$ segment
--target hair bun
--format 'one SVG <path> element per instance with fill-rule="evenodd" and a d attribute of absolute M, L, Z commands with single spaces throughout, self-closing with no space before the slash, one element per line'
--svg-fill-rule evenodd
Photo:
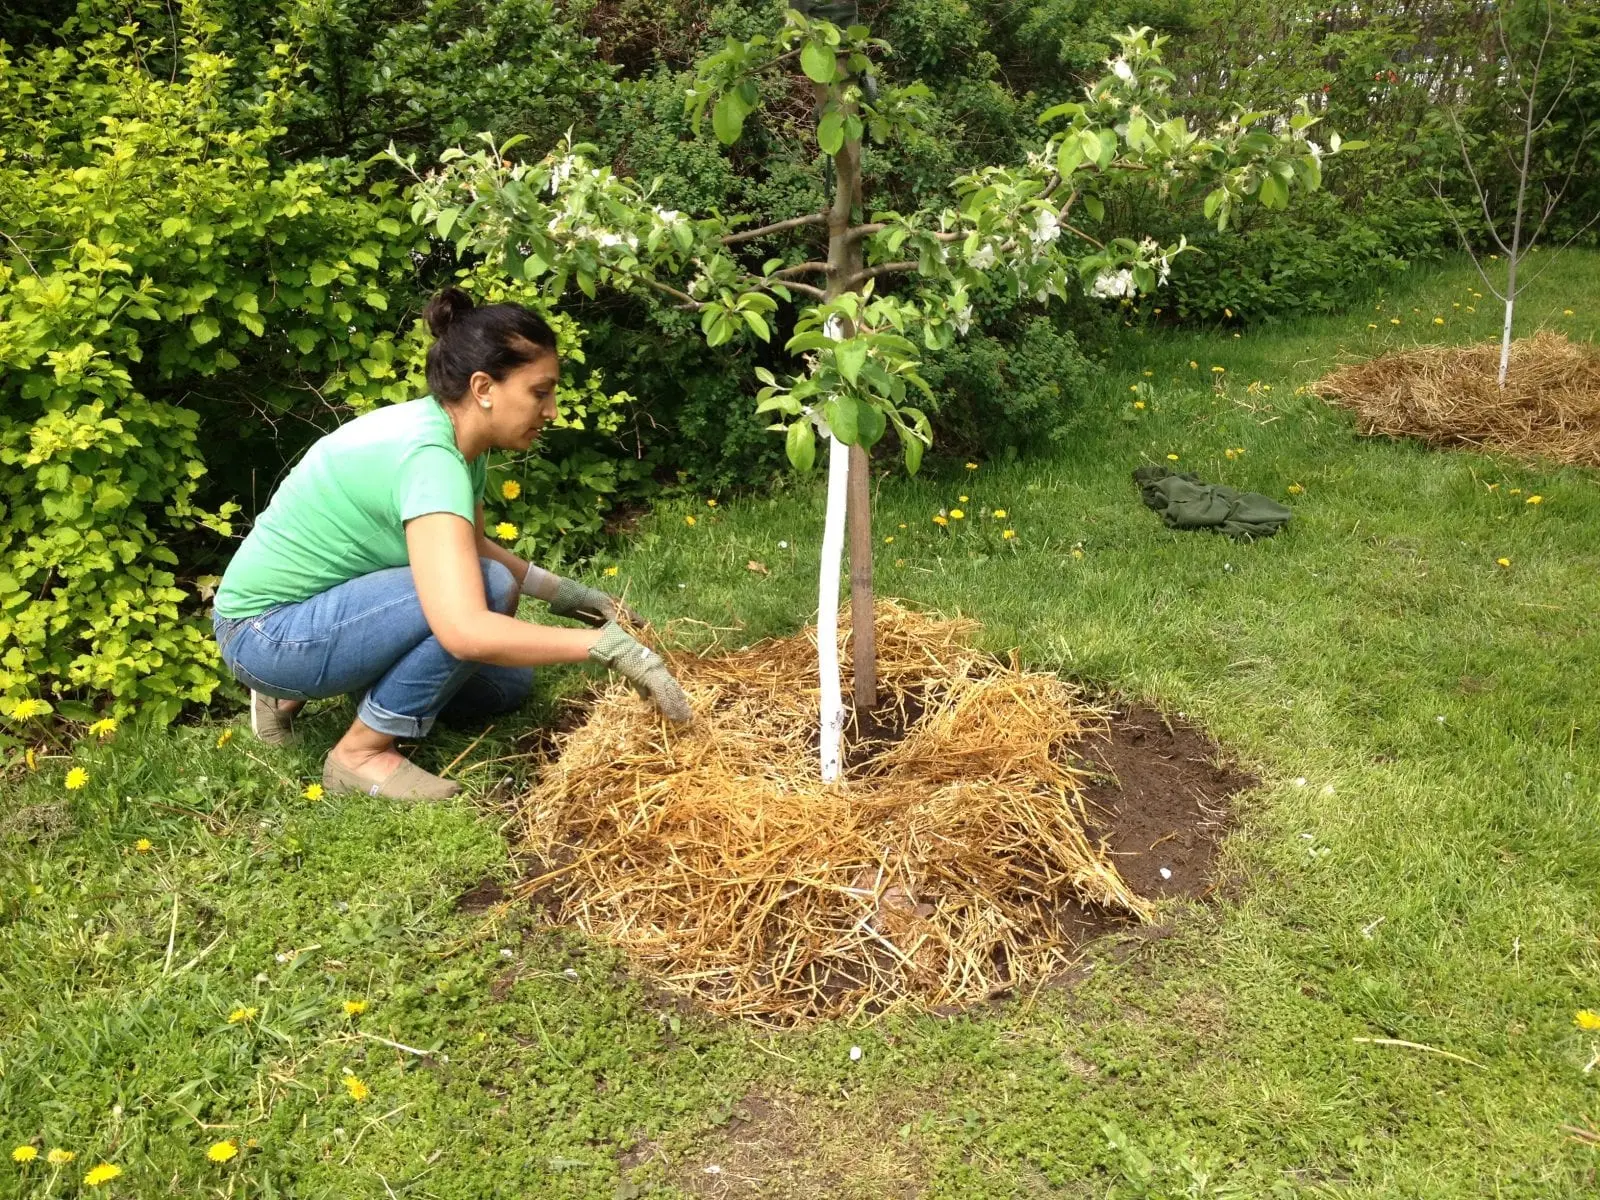
<path fill-rule="evenodd" d="M 429 301 L 422 314 L 434 338 L 441 337 L 454 321 L 474 308 L 473 301 L 466 293 L 456 287 L 447 287 Z"/>

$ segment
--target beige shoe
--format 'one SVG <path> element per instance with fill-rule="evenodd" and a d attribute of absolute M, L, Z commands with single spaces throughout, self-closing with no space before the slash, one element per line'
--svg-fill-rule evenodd
<path fill-rule="evenodd" d="M 324 762 L 323 787 L 328 794 L 355 793 L 400 800 L 444 800 L 456 795 L 461 789 L 461 784 L 428 773 L 406 760 L 381 781 L 375 782 L 343 767 L 333 761 L 331 755 Z"/>
<path fill-rule="evenodd" d="M 293 718 L 298 709 L 293 712 L 280 711 L 277 699 L 253 690 L 250 694 L 250 723 L 252 732 L 258 740 L 270 745 L 284 745 L 294 741 Z"/>

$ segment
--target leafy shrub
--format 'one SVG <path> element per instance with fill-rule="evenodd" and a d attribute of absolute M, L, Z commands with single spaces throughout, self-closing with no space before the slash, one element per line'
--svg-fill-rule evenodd
<path fill-rule="evenodd" d="M 207 49 L 212 26 L 198 9 L 168 73 L 150 71 L 158 47 L 134 24 L 105 29 L 86 5 L 69 45 L 15 53 L 0 44 L 0 99 L 11 118 L 0 130 L 0 228 L 7 231 L 0 281 L 0 718 L 39 709 L 50 698 L 66 716 L 87 717 L 93 699 L 119 715 L 137 708 L 159 721 L 213 695 L 218 662 L 198 605 L 240 510 L 237 495 L 266 499 L 271 479 L 249 488 L 270 438 L 282 467 L 313 437 L 350 412 L 419 395 L 424 337 L 407 310 L 416 303 L 414 265 L 433 249 L 411 224 L 392 182 L 369 183 L 362 169 L 336 159 L 286 165 L 275 151 L 296 68 L 270 67 L 250 103 L 239 104 L 228 59 Z M 622 464 L 581 436 L 627 398 L 607 396 L 591 371 L 566 388 L 571 443 L 524 480 L 524 508 L 560 497 L 540 510 L 550 527 L 526 517 L 528 548 L 547 548 L 563 530 L 596 531 L 600 506 L 629 476 Z M 574 350 L 582 334 L 564 326 Z"/>
<path fill-rule="evenodd" d="M 939 446 L 945 451 L 1014 457 L 1024 451 L 1040 451 L 1066 434 L 1069 416 L 1098 373 L 1097 366 L 1084 356 L 1073 333 L 1059 327 L 1049 316 L 1036 315 L 975 332 L 934 355 L 924 364 L 923 375 L 940 399 L 933 420 L 939 432 Z"/>

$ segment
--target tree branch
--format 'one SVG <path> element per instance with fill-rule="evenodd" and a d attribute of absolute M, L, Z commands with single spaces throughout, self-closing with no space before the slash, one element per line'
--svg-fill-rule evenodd
<path fill-rule="evenodd" d="M 655 290 L 679 300 L 682 308 L 693 311 L 703 307 L 702 303 L 697 301 L 686 293 L 650 278 L 643 278 L 644 283 Z"/>
<path fill-rule="evenodd" d="M 912 272 L 916 271 L 920 264 L 915 261 L 897 261 L 868 267 L 845 280 L 840 286 L 840 291 L 851 291 L 868 280 L 886 274 Z"/>
<path fill-rule="evenodd" d="M 792 280 L 779 280 L 752 275 L 746 275 L 743 280 L 762 290 L 771 292 L 776 288 L 783 288 L 799 292 L 819 300 L 826 299 L 826 294 L 822 288 Z"/>
<path fill-rule="evenodd" d="M 855 241 L 868 237 L 888 227 L 887 223 L 881 222 L 873 222 L 859 225 L 847 230 L 845 235 L 848 240 Z"/>
<path fill-rule="evenodd" d="M 740 231 L 722 236 L 719 240 L 724 246 L 751 240 L 803 226 L 825 224 L 828 218 L 822 213 L 813 213 L 749 230 Z"/>
<path fill-rule="evenodd" d="M 772 278 L 779 279 L 790 279 L 798 275 L 813 272 L 829 273 L 832 269 L 831 265 L 824 261 L 810 261 L 787 267 L 773 273 Z"/>

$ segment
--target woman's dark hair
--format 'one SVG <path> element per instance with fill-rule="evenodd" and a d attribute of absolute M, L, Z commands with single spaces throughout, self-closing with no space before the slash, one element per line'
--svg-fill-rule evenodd
<path fill-rule="evenodd" d="M 426 354 L 426 378 L 431 394 L 440 401 L 455 402 L 464 396 L 473 373 L 483 371 L 499 382 L 517 367 L 534 362 L 543 354 L 556 352 L 556 337 L 543 317 L 519 305 L 506 303 L 478 306 L 459 288 L 446 288 L 427 303 L 423 316 L 435 339 Z"/>

